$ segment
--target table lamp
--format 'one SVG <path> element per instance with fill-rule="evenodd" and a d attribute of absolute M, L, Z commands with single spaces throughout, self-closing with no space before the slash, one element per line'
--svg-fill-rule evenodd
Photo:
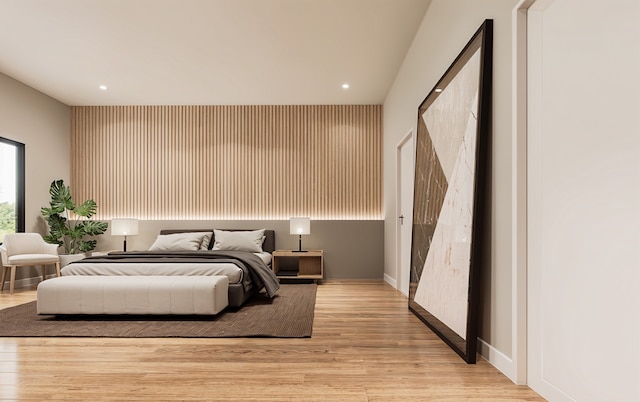
<path fill-rule="evenodd" d="M 111 224 L 111 234 L 115 236 L 124 236 L 123 251 L 127 252 L 126 244 L 127 236 L 138 235 L 138 219 L 112 219 Z"/>
<path fill-rule="evenodd" d="M 310 235 L 310 217 L 290 217 L 290 234 L 299 236 L 299 250 L 292 250 L 295 252 L 305 252 L 308 250 L 302 250 L 302 235 Z"/>

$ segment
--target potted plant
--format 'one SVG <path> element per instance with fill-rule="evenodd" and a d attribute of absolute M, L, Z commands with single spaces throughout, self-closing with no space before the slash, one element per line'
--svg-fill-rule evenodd
<path fill-rule="evenodd" d="M 41 214 L 49 225 L 50 233 L 42 238 L 48 243 L 56 244 L 63 248 L 63 254 L 78 255 L 75 259 L 83 258 L 85 253 L 95 249 L 98 240 L 85 238 L 89 236 L 95 236 L 105 233 L 109 223 L 86 219 L 90 219 L 97 211 L 97 205 L 95 201 L 90 199 L 77 206 L 73 200 L 69 186 L 65 186 L 63 180 L 55 180 L 51 183 L 49 192 L 51 196 L 50 207 L 41 207 Z M 65 265 L 63 259 L 61 257 L 61 265 Z"/>

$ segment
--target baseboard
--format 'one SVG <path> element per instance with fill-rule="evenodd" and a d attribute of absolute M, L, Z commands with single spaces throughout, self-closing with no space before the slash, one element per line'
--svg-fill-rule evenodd
<path fill-rule="evenodd" d="M 16 279 L 14 285 L 15 289 L 22 288 L 34 287 L 43 280 L 40 276 L 36 276 L 38 277 L 33 277 L 20 279 Z M 8 291 L 9 287 L 9 280 L 7 279 L 5 283 L 5 291 Z M 49 274 L 45 277 L 48 279 L 51 278 L 56 277 L 56 274 Z"/>
<path fill-rule="evenodd" d="M 492 365 L 509 378 L 512 382 L 516 383 L 516 369 L 513 360 L 502 353 L 478 337 L 478 342 L 477 346 L 479 354 Z M 384 281 L 397 289 L 397 281 L 386 274 L 384 274 Z"/>
<path fill-rule="evenodd" d="M 392 286 L 397 289 L 397 281 L 385 273 L 384 276 L 384 281 Z"/>
<path fill-rule="evenodd" d="M 513 382 L 517 384 L 516 369 L 513 360 L 478 337 L 478 342 L 477 346 L 479 354 L 492 365 L 496 368 Z"/>

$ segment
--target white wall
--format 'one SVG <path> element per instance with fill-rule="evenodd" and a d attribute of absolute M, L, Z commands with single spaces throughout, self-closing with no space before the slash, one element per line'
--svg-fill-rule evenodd
<path fill-rule="evenodd" d="M 384 159 L 385 251 L 385 276 L 396 279 L 396 241 L 395 236 L 396 212 L 396 146 L 409 130 L 416 127 L 418 106 L 452 62 L 485 19 L 494 19 L 493 123 L 491 165 L 489 181 L 490 190 L 487 222 L 483 290 L 484 294 L 480 332 L 480 337 L 492 354 L 493 364 L 509 366 L 512 346 L 511 221 L 511 123 L 511 54 L 511 13 L 517 0 L 433 0 L 384 104 Z M 501 367 L 503 371 L 512 371 L 509 367 Z M 497 355 L 502 362 L 495 362 Z"/>
<path fill-rule="evenodd" d="M 599 0 L 545 0 L 537 2 L 529 13 L 529 126 L 528 133 L 529 185 L 528 336 L 528 384 L 545 398 L 554 401 L 640 401 L 640 318 L 640 55 L 640 3 L 636 0 L 612 0 L 605 3 Z"/>
<path fill-rule="evenodd" d="M 14 140 L 25 144 L 25 199 L 25 230 L 46 233 L 46 224 L 40 218 L 40 208 L 49 205 L 49 187 L 52 180 L 60 178 L 68 182 L 70 174 L 69 140 L 70 132 L 70 120 L 69 107 L 5 75 L 0 73 L 0 136 Z M 32 276 L 28 269 L 17 270 L 17 277 Z"/>

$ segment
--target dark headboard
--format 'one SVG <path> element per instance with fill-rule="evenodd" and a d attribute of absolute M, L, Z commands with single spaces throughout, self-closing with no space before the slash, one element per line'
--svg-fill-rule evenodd
<path fill-rule="evenodd" d="M 272 253 L 275 249 L 275 231 L 271 230 L 265 229 L 264 236 L 265 234 L 265 238 L 262 249 L 266 252 Z M 213 229 L 162 229 L 159 233 L 163 235 L 177 233 L 200 232 L 213 232 Z M 256 229 L 220 229 L 218 230 L 235 231 L 250 231 Z M 215 235 L 213 235 L 209 245 L 209 249 L 212 249 L 215 239 Z"/>

